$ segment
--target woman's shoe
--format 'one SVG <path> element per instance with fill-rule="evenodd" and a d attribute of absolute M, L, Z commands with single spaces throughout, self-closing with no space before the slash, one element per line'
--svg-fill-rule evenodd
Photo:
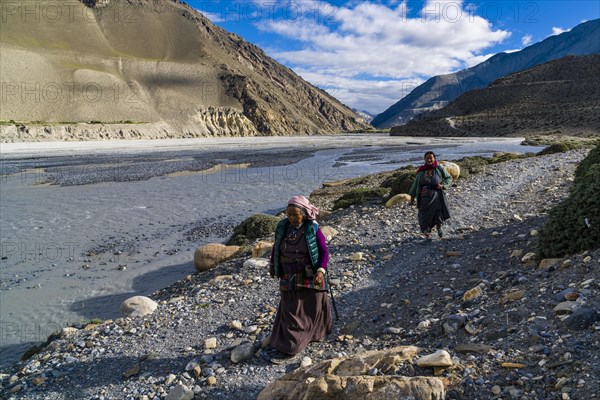
<path fill-rule="evenodd" d="M 292 355 L 278 351 L 271 355 L 271 356 L 269 361 L 274 364 L 285 364 L 294 361 L 297 357 L 299 355 Z"/>

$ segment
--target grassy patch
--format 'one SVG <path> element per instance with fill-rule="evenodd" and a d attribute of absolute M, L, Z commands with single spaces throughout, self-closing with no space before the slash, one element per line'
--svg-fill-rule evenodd
<path fill-rule="evenodd" d="M 340 209 L 344 209 L 354 205 L 364 204 L 364 203 L 375 200 L 381 200 L 388 193 L 388 189 L 380 187 L 378 188 L 360 188 L 351 190 L 347 192 L 341 197 L 335 201 L 333 206 L 333 210 Z"/>
<path fill-rule="evenodd" d="M 600 187 L 600 145 L 592 150 L 576 169 L 574 184 L 568 197 L 550 211 L 548 223 L 541 229 L 538 244 L 538 253 L 541 258 L 560 257 L 600 247 L 600 203 L 599 199 Z"/>
<path fill-rule="evenodd" d="M 479 156 L 465 157 L 459 160 L 453 161 L 455 163 L 460 166 L 460 177 L 465 178 L 469 176 L 483 172 L 486 165 L 489 165 L 504 162 L 515 159 L 526 158 L 534 156 L 533 153 L 520 154 L 514 153 L 498 153 L 491 157 L 483 157 Z"/>

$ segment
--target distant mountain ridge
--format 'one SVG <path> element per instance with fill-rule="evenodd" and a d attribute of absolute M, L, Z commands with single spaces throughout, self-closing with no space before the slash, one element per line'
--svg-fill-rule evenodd
<path fill-rule="evenodd" d="M 353 113 L 354 112 L 363 119 L 366 123 L 369 123 L 373 120 L 374 116 L 374 115 L 364 110 L 359 110 L 355 108 L 352 108 Z"/>
<path fill-rule="evenodd" d="M 54 10 L 63 3 L 53 4 L 54 18 L 34 18 L 18 12 L 4 15 L 0 30 L 0 72 L 2 79 L 0 117 L 0 141 L 65 140 L 129 138 L 164 138 L 210 136 L 243 136 L 336 133 L 364 129 L 370 127 L 359 116 L 326 92 L 315 87 L 265 54 L 260 48 L 217 26 L 196 10 L 178 0 L 79 0 L 68 4 L 68 9 Z"/>
<path fill-rule="evenodd" d="M 514 73 L 497 80 L 486 88 L 474 90 L 464 93 L 444 108 L 422 114 L 406 124 L 390 128 L 390 136 L 542 136 L 573 136 L 581 138 L 600 137 L 600 54 L 580 56 L 569 56 Z"/>
<path fill-rule="evenodd" d="M 374 127 L 381 128 L 404 124 L 416 116 L 424 112 L 442 108 L 460 95 L 471 90 L 483 88 L 495 80 L 512 73 L 530 68 L 543 63 L 570 55 L 583 55 L 600 53 L 600 18 L 580 24 L 569 31 L 548 38 L 540 42 L 513 53 L 500 53 L 473 67 L 451 74 L 434 76 L 417 87 L 406 96 L 382 113 L 376 116 L 371 123 Z"/>

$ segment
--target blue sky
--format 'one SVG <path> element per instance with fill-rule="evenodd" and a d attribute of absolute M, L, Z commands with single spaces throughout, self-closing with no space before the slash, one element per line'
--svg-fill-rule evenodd
<path fill-rule="evenodd" d="M 553 35 L 564 32 L 585 21 L 600 18 L 600 0 L 488 1 L 429 0 L 425 1 L 400 0 L 376 1 L 248 0 L 229 1 L 209 0 L 194 0 L 187 3 L 223 28 L 262 48 L 266 53 L 316 86 L 327 91 L 348 106 L 376 114 L 382 112 L 431 76 L 453 72 L 476 65 L 498 52 L 519 50 Z"/>

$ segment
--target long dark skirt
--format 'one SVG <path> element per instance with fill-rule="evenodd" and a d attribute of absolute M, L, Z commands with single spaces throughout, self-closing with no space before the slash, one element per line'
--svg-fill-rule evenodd
<path fill-rule="evenodd" d="M 445 196 L 442 190 L 434 190 L 432 191 L 428 191 L 429 196 L 424 195 L 423 191 L 419 200 L 418 219 L 421 231 L 421 232 L 426 233 L 431 232 L 432 228 L 436 226 L 441 226 L 450 216 Z"/>
<path fill-rule="evenodd" d="M 327 292 L 308 289 L 294 291 L 281 291 L 281 299 L 275 319 L 270 341 L 270 346 L 286 354 L 296 354 L 300 352 L 312 341 L 317 341 L 322 339 L 331 332 L 333 322 Z"/>

